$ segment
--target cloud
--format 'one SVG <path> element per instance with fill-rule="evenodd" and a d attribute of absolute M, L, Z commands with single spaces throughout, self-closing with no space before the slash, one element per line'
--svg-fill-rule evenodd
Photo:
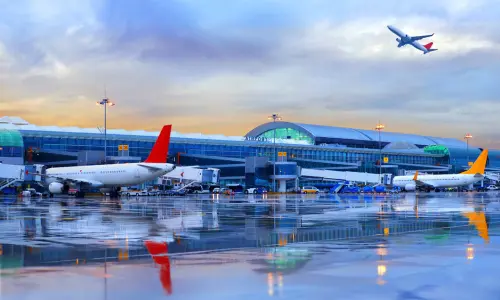
<path fill-rule="evenodd" d="M 314 24 L 289 40 L 289 44 L 284 48 L 293 49 L 291 55 L 307 57 L 319 56 L 325 59 L 375 60 L 381 63 L 385 61 L 422 61 L 422 53 L 409 45 L 402 48 L 397 48 L 396 36 L 387 29 L 387 25 L 392 25 L 400 23 L 397 18 L 387 18 L 385 19 L 363 19 L 337 24 L 327 20 L 320 21 Z M 423 43 L 434 41 L 434 48 L 441 48 L 440 52 L 432 53 L 433 60 L 447 60 L 470 53 L 480 51 L 496 53 L 500 50 L 500 44 L 486 36 L 481 36 L 475 31 L 456 31 L 451 23 L 436 18 L 410 17 L 404 19 L 405 27 L 400 29 L 411 36 L 435 33 L 437 34 Z"/>

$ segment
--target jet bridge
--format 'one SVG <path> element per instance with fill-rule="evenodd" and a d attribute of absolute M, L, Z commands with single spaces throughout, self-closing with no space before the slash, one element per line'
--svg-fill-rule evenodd
<path fill-rule="evenodd" d="M 498 181 L 496 182 L 500 181 L 500 173 L 498 172 L 485 172 L 484 176 L 489 179 L 491 180 Z"/>
<path fill-rule="evenodd" d="M 319 178 L 329 180 L 340 180 L 354 182 L 358 182 L 368 184 L 377 184 L 381 181 L 384 184 L 391 184 L 392 180 L 392 174 L 383 173 L 380 181 L 379 182 L 379 174 L 360 172 L 341 171 L 325 170 L 311 169 L 305 168 L 301 168 L 300 175 L 302 177 L 306 177 Z"/>

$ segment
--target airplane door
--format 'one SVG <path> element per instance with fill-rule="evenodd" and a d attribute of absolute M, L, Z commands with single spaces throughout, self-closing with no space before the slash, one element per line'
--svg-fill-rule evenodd
<path fill-rule="evenodd" d="M 134 177 L 138 179 L 140 178 L 140 173 L 139 168 L 136 168 L 135 171 Z"/>

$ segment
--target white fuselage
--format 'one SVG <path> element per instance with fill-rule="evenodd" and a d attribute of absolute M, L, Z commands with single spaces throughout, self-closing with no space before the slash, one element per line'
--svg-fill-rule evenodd
<path fill-rule="evenodd" d="M 470 174 L 447 174 L 445 175 L 418 175 L 417 180 L 431 186 L 438 188 L 457 187 L 462 186 L 466 186 L 477 182 L 483 179 L 484 177 Z M 408 176 L 395 176 L 393 180 L 393 185 L 403 188 L 410 187 L 415 187 L 415 183 L 413 174 Z"/>
<path fill-rule="evenodd" d="M 417 41 L 412 41 L 412 37 L 393 26 L 388 26 L 388 29 L 399 37 L 398 42 L 398 47 L 401 47 L 409 44 L 416 48 L 417 49 L 422 51 L 426 54 L 429 50 L 427 49 Z"/>
<path fill-rule="evenodd" d="M 394 26 L 387 26 L 389 30 L 399 37 L 400 39 L 400 41 L 399 41 L 401 45 L 410 44 L 412 41 L 411 37 Z"/>
<path fill-rule="evenodd" d="M 66 167 L 48 168 L 46 174 L 47 174 L 46 183 L 49 184 L 53 182 L 62 182 L 56 178 L 49 176 L 56 176 L 61 178 L 77 180 L 83 180 L 94 182 L 95 187 L 107 187 L 128 186 L 140 184 L 153 180 L 173 170 L 175 165 L 164 163 L 130 163 L 128 164 L 114 164 L 102 165 L 84 166 Z M 158 169 L 147 168 L 143 166 L 150 166 Z"/>
<path fill-rule="evenodd" d="M 412 46 L 419 50 L 424 51 L 422 52 L 426 53 L 430 50 L 427 49 L 422 45 L 418 42 L 416 41 L 414 41 L 410 43 Z"/>

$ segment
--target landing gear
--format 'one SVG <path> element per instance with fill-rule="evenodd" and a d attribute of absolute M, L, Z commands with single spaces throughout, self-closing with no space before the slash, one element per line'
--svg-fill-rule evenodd
<path fill-rule="evenodd" d="M 81 191 L 77 191 L 75 195 L 75 198 L 84 198 L 85 196 L 85 192 Z"/>
<path fill-rule="evenodd" d="M 113 199 L 119 199 L 120 195 L 121 188 L 119 186 L 118 188 L 114 188 L 110 191 L 109 195 L 110 193 L 110 198 Z"/>

